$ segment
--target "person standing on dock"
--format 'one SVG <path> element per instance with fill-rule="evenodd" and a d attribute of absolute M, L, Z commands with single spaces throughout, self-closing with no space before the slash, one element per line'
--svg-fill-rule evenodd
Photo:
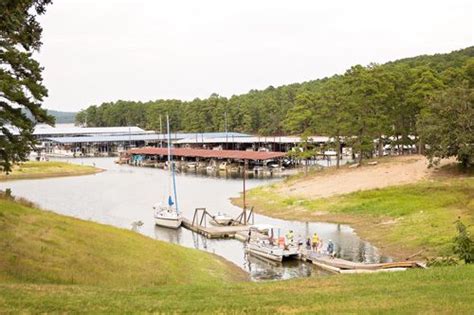
<path fill-rule="evenodd" d="M 327 249 L 327 254 L 332 258 L 334 258 L 335 255 L 334 244 L 331 239 L 330 241 L 329 239 Z"/>
<path fill-rule="evenodd" d="M 287 234 L 286 235 L 287 244 L 293 244 L 294 240 L 294 235 L 293 230 L 289 230 Z"/>
<path fill-rule="evenodd" d="M 308 237 L 306 241 L 306 248 L 307 250 L 311 250 L 311 239 Z"/>
<path fill-rule="evenodd" d="M 304 243 L 304 240 L 301 235 L 298 235 L 297 241 L 298 251 L 300 251 L 301 250 Z"/>
<path fill-rule="evenodd" d="M 247 240 L 247 243 L 250 243 L 251 239 L 251 229 L 249 229 L 247 238 L 246 242 Z"/>
<path fill-rule="evenodd" d="M 319 237 L 317 233 L 316 232 L 313 234 L 312 241 L 312 247 L 313 251 L 317 251 L 317 250 L 319 243 Z"/>

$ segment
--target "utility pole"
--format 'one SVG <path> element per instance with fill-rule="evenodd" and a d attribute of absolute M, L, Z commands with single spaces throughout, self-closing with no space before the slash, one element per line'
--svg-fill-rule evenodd
<path fill-rule="evenodd" d="M 227 111 L 225 111 L 225 126 L 226 142 L 226 148 L 227 150 L 228 142 L 228 135 L 227 120 Z"/>
<path fill-rule="evenodd" d="M 243 177 L 243 211 L 244 225 L 248 224 L 247 223 L 246 206 L 246 174 L 247 160 L 244 160 Z"/>
<path fill-rule="evenodd" d="M 163 136 L 162 127 L 162 117 L 160 113 L 159 117 L 160 131 L 160 138 Z M 161 147 L 163 147 L 163 139 L 160 139 L 160 148 Z"/>

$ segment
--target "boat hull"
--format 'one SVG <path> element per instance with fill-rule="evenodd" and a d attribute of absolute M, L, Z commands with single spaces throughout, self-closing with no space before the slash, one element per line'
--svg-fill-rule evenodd
<path fill-rule="evenodd" d="M 275 261 L 282 262 L 283 258 L 284 258 L 283 251 L 282 249 L 278 248 L 271 248 L 250 243 L 246 247 L 246 251 L 254 255 L 266 258 Z"/>
<path fill-rule="evenodd" d="M 275 261 L 281 262 L 286 259 L 290 259 L 298 257 L 298 253 L 297 248 L 291 247 L 287 249 L 283 249 L 275 246 L 269 246 L 269 245 L 254 243 L 252 242 L 246 245 L 246 251 L 254 255 L 269 259 Z"/>
<path fill-rule="evenodd" d="M 179 228 L 180 227 L 182 223 L 182 219 L 180 218 L 163 218 L 155 217 L 155 225 L 168 228 L 175 229 Z"/>
<path fill-rule="evenodd" d="M 260 251 L 253 249 L 247 249 L 247 250 L 250 254 L 268 259 L 273 261 L 282 262 L 283 260 L 283 256 L 278 255 L 274 255 L 270 253 L 265 253 L 267 252 Z"/>

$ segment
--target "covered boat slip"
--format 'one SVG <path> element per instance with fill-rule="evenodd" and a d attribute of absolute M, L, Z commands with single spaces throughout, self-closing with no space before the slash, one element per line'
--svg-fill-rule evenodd
<path fill-rule="evenodd" d="M 194 149 L 184 148 L 171 148 L 171 154 L 175 157 L 198 159 L 218 159 L 258 161 L 274 160 L 284 158 L 287 154 L 282 152 L 256 151 L 223 150 Z M 167 148 L 146 147 L 140 148 L 128 150 L 127 153 L 131 155 L 140 155 L 148 157 L 154 156 L 157 157 L 164 157 L 168 155 Z"/>
<path fill-rule="evenodd" d="M 171 148 L 171 154 L 174 158 L 175 166 L 180 170 L 215 174 L 219 172 L 224 172 L 227 174 L 240 174 L 245 172 L 260 176 L 279 174 L 283 172 L 286 167 L 292 166 L 292 162 L 287 158 L 287 154 L 282 152 L 259 151 L 220 150 L 181 148 Z M 161 168 L 166 168 L 166 162 L 168 153 L 167 148 L 149 147 L 130 149 L 123 154 L 117 162 L 121 164 L 125 163 L 137 166 L 143 166 Z"/>

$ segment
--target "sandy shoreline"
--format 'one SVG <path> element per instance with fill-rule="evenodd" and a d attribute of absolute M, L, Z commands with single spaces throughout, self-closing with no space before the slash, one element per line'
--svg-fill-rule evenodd
<path fill-rule="evenodd" d="M 307 178 L 294 181 L 288 181 L 286 184 L 278 185 L 276 192 L 287 196 L 296 196 L 313 199 L 322 198 L 345 194 L 357 191 L 374 189 L 406 184 L 414 183 L 432 176 L 436 171 L 432 168 L 428 169 L 428 163 L 425 157 L 420 155 L 409 155 L 392 158 L 386 163 L 382 158 L 382 162 L 376 165 L 366 165 L 356 168 L 350 168 L 346 167 L 337 171 L 325 172 Z M 442 165 L 453 162 L 453 160 L 445 160 Z"/>

